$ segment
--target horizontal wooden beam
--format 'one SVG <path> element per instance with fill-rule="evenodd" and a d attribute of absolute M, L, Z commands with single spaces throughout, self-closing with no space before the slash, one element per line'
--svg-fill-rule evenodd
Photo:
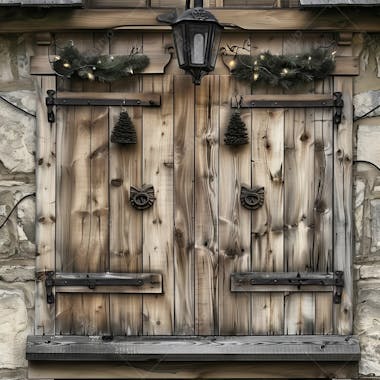
<path fill-rule="evenodd" d="M 253 336 L 231 337 L 218 336 L 208 337 L 152 337 L 114 337 L 107 339 L 100 337 L 74 336 L 29 336 L 27 342 L 26 359 L 37 361 L 119 361 L 123 360 L 134 361 L 158 360 L 169 361 L 287 361 L 355 361 L 360 359 L 359 343 L 357 337 L 333 336 Z"/>
<path fill-rule="evenodd" d="M 282 9 L 219 9 L 211 10 L 221 23 L 227 26 L 248 30 L 295 31 L 329 31 L 376 32 L 380 31 L 380 24 L 378 20 L 378 14 L 376 9 L 362 9 L 358 10 L 346 9 L 342 12 L 336 9 L 310 10 L 300 10 L 296 8 Z M 46 31 L 50 32 L 74 30 L 103 30 L 121 27 L 144 28 L 157 26 L 167 30 L 167 25 L 157 22 L 157 16 L 163 13 L 170 12 L 170 9 L 147 8 L 149 9 L 116 9 L 48 9 L 39 18 L 22 9 L 18 11 L 17 17 L 8 15 L 6 10 L 0 11 L 0 33 L 39 32 Z"/>
<path fill-rule="evenodd" d="M 157 74 L 164 73 L 166 67 L 169 63 L 171 59 L 172 55 L 168 53 L 169 54 L 150 54 L 149 52 L 145 53 L 149 56 L 150 63 L 142 72 L 142 74 Z M 50 64 L 48 56 L 39 55 L 37 56 L 32 56 L 30 60 L 30 74 L 35 75 L 54 75 L 55 73 Z"/>
<path fill-rule="evenodd" d="M 254 379 L 319 379 L 323 378 L 328 379 L 334 378 L 339 379 L 356 379 L 358 375 L 358 363 L 350 361 L 344 363 L 340 362 L 226 362 L 169 362 L 165 361 L 129 362 L 122 361 L 118 362 L 72 362 L 30 361 L 28 368 L 28 379 L 133 379 Z"/>

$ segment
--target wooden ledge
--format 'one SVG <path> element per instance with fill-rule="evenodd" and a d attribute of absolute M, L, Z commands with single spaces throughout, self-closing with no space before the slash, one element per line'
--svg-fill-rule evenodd
<path fill-rule="evenodd" d="M 59 336 L 29 336 L 27 342 L 26 359 L 33 361 L 139 361 L 157 360 L 170 362 L 175 361 L 185 362 L 218 361 L 250 361 L 307 362 L 311 361 L 326 362 L 354 362 L 360 360 L 360 351 L 358 338 L 349 336 L 241 336 L 184 337 L 180 336 L 163 337 L 159 336 L 141 337 L 113 337 Z"/>

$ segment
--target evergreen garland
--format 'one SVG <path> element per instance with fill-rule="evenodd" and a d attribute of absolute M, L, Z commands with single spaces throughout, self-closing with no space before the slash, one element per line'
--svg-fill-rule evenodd
<path fill-rule="evenodd" d="M 307 83 L 314 80 L 323 79 L 330 75 L 333 71 L 335 67 L 335 52 L 331 53 L 325 49 L 320 48 L 300 55 L 273 55 L 268 51 L 257 56 L 243 55 L 236 54 L 234 58 L 229 64 L 233 76 L 239 80 L 252 84 L 260 83 L 269 85 L 274 87 L 277 86 L 288 89 L 302 83 Z"/>
<path fill-rule="evenodd" d="M 144 70 L 149 64 L 149 59 L 146 55 L 140 54 L 136 49 L 132 49 L 129 55 L 125 56 L 99 55 L 89 55 L 81 54 L 77 48 L 72 43 L 58 50 L 56 55 L 52 63 L 53 68 L 56 73 L 67 78 L 74 76 L 84 79 L 94 80 L 96 79 L 102 82 L 110 82 L 127 77 Z"/>
<path fill-rule="evenodd" d="M 225 136 L 224 140 L 226 145 L 243 145 L 249 143 L 247 129 L 245 124 L 241 118 L 240 112 L 239 110 L 235 110 L 232 115 L 229 122 Z"/>
<path fill-rule="evenodd" d="M 120 113 L 119 119 L 114 128 L 111 134 L 111 142 L 121 144 L 137 144 L 137 135 L 132 121 L 130 118 L 128 113 L 125 111 Z"/>

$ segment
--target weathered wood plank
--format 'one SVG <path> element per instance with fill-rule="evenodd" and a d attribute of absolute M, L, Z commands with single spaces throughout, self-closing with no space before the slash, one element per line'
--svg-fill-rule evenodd
<path fill-rule="evenodd" d="M 142 213 L 136 210 L 130 205 L 129 198 L 130 187 L 142 183 L 142 107 L 126 107 L 122 109 L 127 111 L 135 127 L 137 138 L 137 144 L 126 147 L 116 144 L 110 143 L 110 266 L 110 270 L 117 272 L 142 272 L 143 246 Z M 123 295 L 111 294 L 110 299 L 110 315 L 111 331 L 113 335 L 142 335 L 142 296 L 133 294 Z M 142 45 L 142 38 L 140 34 L 117 31 L 111 41 L 110 54 L 122 54 L 133 47 Z M 111 86 L 112 95 L 121 91 L 130 91 L 142 96 L 142 80 L 138 75 L 129 80 L 125 79 L 115 82 Z M 119 119 L 121 109 L 117 107 L 110 107 L 110 133 Z"/>
<path fill-rule="evenodd" d="M 143 335 L 172 335 L 174 330 L 174 288 L 173 255 L 173 215 L 174 209 L 173 198 L 173 79 L 171 75 L 143 77 L 143 91 L 162 93 L 162 103 L 161 108 L 143 108 L 143 183 L 154 185 L 156 200 L 154 205 L 143 213 L 143 234 L 148 237 L 143 239 L 143 267 L 144 271 L 163 273 L 163 296 L 145 295 L 143 299 Z M 157 40 L 153 35 L 146 33 L 143 37 L 144 49 L 162 48 L 157 44 Z"/>
<path fill-rule="evenodd" d="M 333 250 L 333 235 L 332 231 L 333 221 L 333 127 L 332 123 L 333 117 L 333 113 L 331 109 L 317 109 L 315 112 L 314 132 L 315 136 L 315 166 L 314 170 L 315 184 L 315 195 L 314 218 L 315 224 L 313 256 L 313 271 L 319 271 L 328 272 L 332 270 Z M 332 313 L 333 303 L 331 294 L 315 293 L 315 334 L 332 334 Z M 331 93 L 331 80 L 328 79 L 316 85 L 315 92 Z"/>
<path fill-rule="evenodd" d="M 307 271 L 311 269 L 314 216 L 314 146 L 314 114 L 313 109 L 300 109 L 298 110 L 287 110 L 285 129 L 285 223 L 286 226 L 284 246 L 288 271 Z M 291 294 L 286 297 L 285 304 L 285 333 L 290 334 L 312 334 L 314 327 L 314 298 L 312 294 Z"/>
<path fill-rule="evenodd" d="M 265 190 L 265 202 L 263 207 L 253 213 L 252 218 L 252 270 L 274 272 L 283 270 L 283 173 L 284 139 L 284 110 L 276 109 L 272 111 L 264 110 L 255 110 L 252 114 L 252 186 L 263 186 Z M 253 295 L 252 300 L 252 334 L 281 334 L 283 330 L 283 295 L 271 295 Z"/>
<path fill-rule="evenodd" d="M 355 31 L 360 30 L 370 32 L 378 32 L 380 28 L 377 16 L 373 11 L 364 9 L 359 11 L 349 9 L 345 10 L 344 15 L 333 9 L 327 9 L 321 14 L 316 10 L 306 10 L 302 12 L 296 9 L 277 9 L 273 10 L 251 9 L 214 9 L 213 13 L 219 22 L 248 30 L 287 31 L 303 30 L 310 31 L 314 30 L 333 31 Z M 20 11 L 20 17 L 4 20 L 0 28 L 0 33 L 12 33 L 56 31 L 111 29 L 123 26 L 142 29 L 151 26 L 157 29 L 168 29 L 168 26 L 158 22 L 156 18 L 163 10 L 162 9 L 136 9 L 132 12 L 128 9 L 100 9 L 50 10 L 45 17 L 31 18 L 28 11 Z M 350 19 L 354 19 L 355 23 L 346 22 Z M 313 20 L 312 25 L 309 20 Z"/>
<path fill-rule="evenodd" d="M 172 54 L 150 54 L 148 50 L 146 53 L 148 55 L 150 63 L 142 72 L 142 74 L 163 74 L 172 57 Z M 51 75 L 55 74 L 55 72 L 50 64 L 48 56 L 35 55 L 31 57 L 30 62 L 30 74 L 35 75 Z M 129 52 L 126 48 L 124 51 L 119 53 L 121 55 L 125 55 Z M 114 55 L 117 56 L 117 54 Z"/>
<path fill-rule="evenodd" d="M 240 206 L 240 192 L 242 183 L 251 186 L 251 154 L 250 143 L 236 148 L 228 146 L 223 143 L 225 132 L 231 116 L 230 100 L 233 95 L 242 94 L 251 90 L 246 86 L 240 86 L 229 76 L 220 76 L 220 144 L 219 165 L 221 169 L 219 173 L 219 294 L 219 335 L 245 335 L 249 334 L 250 312 L 250 295 L 233 293 L 230 292 L 230 275 L 234 272 L 248 271 L 250 266 L 251 218 L 251 213 Z M 251 142 L 251 112 L 243 109 L 241 116 L 247 127 L 249 138 Z"/>
<path fill-rule="evenodd" d="M 218 199 L 219 149 L 219 76 L 208 76 L 202 80 L 202 85 L 196 89 L 195 142 L 195 271 L 195 335 L 215 335 L 218 330 Z"/>
<path fill-rule="evenodd" d="M 283 270 L 283 158 L 283 131 L 284 125 L 282 110 L 274 109 L 272 113 L 268 108 L 263 112 L 252 110 L 252 185 L 259 185 L 265 188 L 265 202 L 264 206 L 252 214 L 251 270 L 279 271 Z M 257 293 L 251 294 L 251 334 L 283 334 L 283 322 L 284 300 L 282 293 L 270 293 L 270 286 L 265 293 Z M 265 33 L 256 37 L 256 33 L 251 35 L 251 55 L 257 55 L 268 50 L 276 54 L 282 54 L 283 36 L 278 33 Z M 273 99 L 282 98 L 282 89 L 271 88 L 267 86 L 254 86 L 251 90 L 252 98 Z"/>
<path fill-rule="evenodd" d="M 166 361 L 212 361 L 216 360 L 235 361 L 288 361 L 292 362 L 303 361 L 357 361 L 360 357 L 360 352 L 358 338 L 341 336 L 318 337 L 310 336 L 278 336 L 210 337 L 141 337 L 137 338 L 125 337 L 112 337 L 106 344 L 101 337 L 72 336 L 68 337 L 58 336 L 29 336 L 27 344 L 27 360 L 48 360 L 59 361 L 63 360 L 86 361 L 130 360 L 135 361 L 158 359 Z"/>
<path fill-rule="evenodd" d="M 174 79 L 174 206 L 174 222 L 175 226 L 174 235 L 174 256 L 175 278 L 175 335 L 191 335 L 195 333 L 194 327 L 194 315 L 195 311 L 194 298 L 194 206 L 194 129 L 195 115 L 194 102 L 195 96 L 194 87 L 190 77 L 177 75 Z"/>
<path fill-rule="evenodd" d="M 345 285 L 342 296 L 342 303 L 339 305 L 334 305 L 334 333 L 343 334 L 349 334 L 352 330 L 353 309 L 352 268 L 352 185 L 353 135 L 353 118 L 352 95 L 353 91 L 352 78 L 334 77 L 334 91 L 342 91 L 344 103 L 342 122 L 339 126 L 334 126 L 334 217 L 334 270 L 344 270 L 344 277 Z"/>
<path fill-rule="evenodd" d="M 44 100 L 48 89 L 55 89 L 55 77 L 43 77 L 36 80 L 38 98 L 37 105 L 37 155 L 36 160 L 38 164 L 36 171 L 36 186 L 37 190 L 36 207 L 36 245 L 37 249 L 36 262 L 36 271 L 55 271 L 55 229 L 56 213 L 55 209 L 56 195 L 56 147 L 55 143 L 56 137 L 56 128 L 52 128 L 48 122 L 46 116 L 47 111 Z M 35 310 L 35 334 L 51 334 L 54 332 L 55 306 L 46 304 L 46 291 L 44 281 L 36 281 L 36 287 Z"/>
<path fill-rule="evenodd" d="M 308 378 L 312 379 L 329 377 L 345 379 L 357 377 L 358 367 L 357 362 L 346 362 L 344 366 L 339 362 L 291 362 L 287 363 L 269 362 L 209 362 L 205 363 L 197 362 L 192 363 L 186 362 L 160 362 L 156 360 L 143 363 L 133 362 L 130 366 L 124 362 L 105 362 L 101 363 L 87 362 L 29 362 L 28 379 L 66 379 L 70 378 L 83 379 L 90 377 L 94 379 L 134 379 L 143 377 L 145 379 L 192 379 L 196 378 L 209 379 L 225 379 L 226 375 L 230 379 L 274 378 L 289 379 L 297 378 L 302 379 Z"/>

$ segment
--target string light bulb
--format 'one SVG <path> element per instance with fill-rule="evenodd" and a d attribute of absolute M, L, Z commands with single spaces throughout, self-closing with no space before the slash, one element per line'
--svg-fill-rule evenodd
<path fill-rule="evenodd" d="M 63 67 L 69 69 L 67 68 L 71 68 L 71 64 L 69 62 L 65 62 L 63 65 Z"/>
<path fill-rule="evenodd" d="M 264 60 L 265 59 L 265 55 L 261 54 L 260 57 L 261 60 Z"/>
<path fill-rule="evenodd" d="M 283 68 L 282 73 L 281 71 L 281 76 L 286 76 L 288 74 L 289 70 L 287 68 Z"/>
<path fill-rule="evenodd" d="M 258 80 L 259 76 L 259 75 L 256 71 L 253 75 L 253 80 L 256 81 Z"/>
<path fill-rule="evenodd" d="M 228 66 L 230 70 L 231 70 L 235 69 L 237 65 L 236 58 L 235 56 L 233 59 L 228 62 Z"/>
<path fill-rule="evenodd" d="M 87 75 L 88 79 L 91 80 L 95 80 L 95 77 L 93 73 L 92 72 L 88 72 Z"/>
<path fill-rule="evenodd" d="M 55 61 L 58 61 L 62 58 L 58 55 L 56 55 L 54 58 Z"/>

